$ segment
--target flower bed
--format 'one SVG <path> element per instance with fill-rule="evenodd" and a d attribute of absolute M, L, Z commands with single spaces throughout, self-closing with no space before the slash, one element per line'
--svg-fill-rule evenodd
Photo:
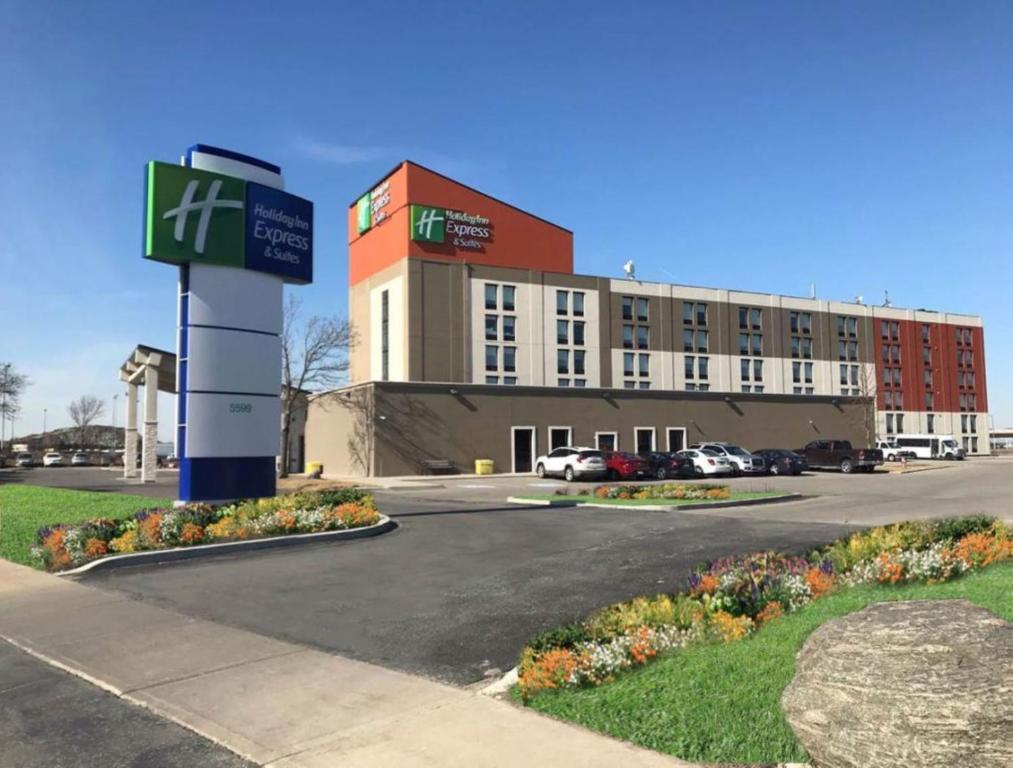
<path fill-rule="evenodd" d="M 940 583 L 991 564 L 1013 558 L 1013 541 L 1001 521 L 981 516 L 937 522 L 908 522 L 857 533 L 801 558 L 768 553 L 716 560 L 690 573 L 688 589 L 679 594 L 642 597 L 600 609 L 581 622 L 546 632 L 532 640 L 520 654 L 518 691 L 525 700 L 542 690 L 599 685 L 612 680 L 622 671 L 643 665 L 659 654 L 697 642 L 731 642 L 747 637 L 782 614 L 791 613 L 841 587 L 860 584 Z"/>
<path fill-rule="evenodd" d="M 595 498 L 609 500 L 646 500 L 650 499 L 685 500 L 730 500 L 732 496 L 730 488 L 724 485 L 685 483 L 664 483 L 656 485 L 622 484 L 614 485 L 604 485 L 596 487 L 593 492 Z"/>
<path fill-rule="evenodd" d="M 108 555 L 282 535 L 358 528 L 375 524 L 381 519 L 372 497 L 360 489 L 349 488 L 327 491 L 307 492 L 217 506 L 196 503 L 176 508 L 142 509 L 129 518 L 116 520 L 101 518 L 78 523 L 49 526 L 39 529 L 36 544 L 31 553 L 35 564 L 49 571 L 67 570 Z"/>

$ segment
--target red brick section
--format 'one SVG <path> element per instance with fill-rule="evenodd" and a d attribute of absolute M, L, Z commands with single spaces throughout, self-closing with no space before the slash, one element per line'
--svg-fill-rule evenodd
<path fill-rule="evenodd" d="M 882 331 L 883 318 L 876 318 L 874 329 L 876 343 L 875 356 L 877 376 L 876 388 L 878 409 L 886 411 L 885 392 L 899 389 L 884 383 L 884 368 L 895 364 L 883 362 L 883 347 L 890 345 L 899 345 L 901 349 L 900 367 L 901 373 L 902 408 L 897 410 L 923 412 L 927 410 L 925 396 L 930 390 L 933 395 L 933 412 L 958 412 L 960 408 L 960 394 L 975 396 L 974 406 L 967 411 L 987 412 L 986 379 L 984 361 L 984 340 L 982 328 L 948 323 L 925 323 L 909 320 L 886 320 L 898 325 L 899 336 L 893 339 L 892 324 L 890 338 L 884 339 Z M 970 351 L 974 362 L 968 367 L 958 366 L 958 351 Z M 957 330 L 970 329 L 971 345 L 957 343 Z M 974 387 L 960 387 L 961 372 L 973 372 Z M 926 368 L 932 372 L 932 388 L 926 388 L 924 377 Z M 931 349 L 930 362 L 926 366 L 923 349 L 926 345 Z M 928 342 L 923 341 L 922 326 L 928 326 Z"/>

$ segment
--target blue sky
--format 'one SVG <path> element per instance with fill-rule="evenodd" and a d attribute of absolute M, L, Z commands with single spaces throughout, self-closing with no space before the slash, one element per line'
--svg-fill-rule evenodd
<path fill-rule="evenodd" d="M 66 405 L 75 396 L 91 392 L 112 401 L 119 363 L 137 342 L 171 348 L 174 343 L 174 270 L 140 259 L 142 168 L 147 159 L 173 161 L 195 141 L 234 148 L 281 164 L 290 190 L 316 202 L 316 283 L 299 291 L 311 311 L 345 313 L 346 205 L 400 159 L 411 158 L 574 230 L 577 271 L 614 275 L 632 257 L 642 278 L 806 295 L 812 282 L 822 298 L 881 300 L 886 288 L 897 305 L 980 313 L 985 317 L 990 406 L 1000 425 L 1013 424 L 1013 328 L 1008 311 L 1013 270 L 1013 5 L 1006 3 L 442 3 L 59 3 L 0 0 L 0 93 L 2 100 L 0 171 L 0 300 L 5 320 L 0 355 L 33 377 L 17 432 L 40 429 L 45 407 L 50 427 L 67 424 Z M 171 412 L 165 403 L 162 432 L 167 435 Z"/>

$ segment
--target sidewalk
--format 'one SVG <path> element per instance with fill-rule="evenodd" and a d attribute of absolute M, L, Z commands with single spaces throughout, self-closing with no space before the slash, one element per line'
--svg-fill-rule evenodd
<path fill-rule="evenodd" d="M 689 764 L 604 737 L 479 694 L 180 614 L 0 560 L 0 637 L 131 702 L 177 722 L 255 762 L 275 768 L 392 767 L 568 765 L 573 766 L 633 766 L 678 768 Z"/>

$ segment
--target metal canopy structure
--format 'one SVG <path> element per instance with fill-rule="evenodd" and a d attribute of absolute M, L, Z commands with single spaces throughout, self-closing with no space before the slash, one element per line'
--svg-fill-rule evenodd
<path fill-rule="evenodd" d="M 171 352 L 139 344 L 119 369 L 119 378 L 127 384 L 124 457 L 124 477 L 130 479 L 137 477 L 137 452 L 138 446 L 137 409 L 138 387 L 144 386 L 144 427 L 142 435 L 142 457 L 140 474 L 142 482 L 154 482 L 156 478 L 158 422 L 157 409 L 157 395 L 159 391 L 176 394 L 176 355 Z"/>

